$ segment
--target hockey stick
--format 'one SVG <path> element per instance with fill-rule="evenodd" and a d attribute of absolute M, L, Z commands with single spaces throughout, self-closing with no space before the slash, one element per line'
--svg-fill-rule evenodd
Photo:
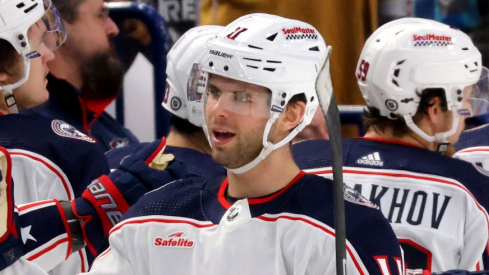
<path fill-rule="evenodd" d="M 337 275 L 346 275 L 346 244 L 345 221 L 344 191 L 343 186 L 342 158 L 341 137 L 341 128 L 339 112 L 335 97 L 334 97 L 332 84 L 329 75 L 329 59 L 332 47 L 328 46 L 325 60 L 324 60 L 315 83 L 319 104 L 326 119 L 331 145 L 333 176 L 334 210 L 336 257 L 336 267 Z"/>

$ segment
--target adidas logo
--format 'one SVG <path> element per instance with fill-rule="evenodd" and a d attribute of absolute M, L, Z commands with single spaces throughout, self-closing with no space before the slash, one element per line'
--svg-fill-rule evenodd
<path fill-rule="evenodd" d="M 370 165 L 375 166 L 383 166 L 384 164 L 382 160 L 381 161 L 380 156 L 378 152 L 375 152 L 362 157 L 362 158 L 357 159 L 357 163 L 360 164 Z"/>

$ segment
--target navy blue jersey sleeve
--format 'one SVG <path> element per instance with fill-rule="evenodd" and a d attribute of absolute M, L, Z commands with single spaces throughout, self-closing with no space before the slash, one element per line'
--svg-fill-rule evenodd
<path fill-rule="evenodd" d="M 116 148 L 110 150 L 105 153 L 109 166 L 110 169 L 117 169 L 124 158 L 128 156 L 129 155 L 138 153 L 140 151 L 150 143 L 132 143 L 125 146 Z M 157 140 L 153 142 L 151 143 L 158 143 L 158 145 L 161 141 L 162 140 Z"/>
<path fill-rule="evenodd" d="M 353 203 L 345 202 L 346 221 L 347 235 L 347 239 L 352 245 L 366 267 L 370 274 L 381 274 L 386 275 L 385 270 L 389 270 L 389 274 L 401 274 L 402 266 L 402 256 L 399 243 L 391 227 L 388 222 L 382 214 L 380 210 L 366 206 L 356 205 Z"/>

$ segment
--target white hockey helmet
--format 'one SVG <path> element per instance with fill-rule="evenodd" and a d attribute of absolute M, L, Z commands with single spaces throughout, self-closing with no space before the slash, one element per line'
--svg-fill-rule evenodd
<path fill-rule="evenodd" d="M 221 26 L 216 26 L 208 25 L 204 26 L 195 27 L 189 30 L 181 37 L 177 41 L 170 50 L 167 56 L 167 66 L 166 71 L 167 77 L 166 82 L 167 82 L 164 100 L 163 99 L 162 106 L 174 115 L 187 120 L 195 126 L 201 127 L 204 122 L 201 104 L 193 100 L 187 100 L 187 87 L 191 88 L 188 83 L 193 64 L 198 63 L 200 59 L 206 50 L 206 43 L 210 38 L 214 37 L 217 32 L 224 28 Z"/>
<path fill-rule="evenodd" d="M 403 18 L 388 23 L 378 29 L 369 37 L 363 49 L 357 65 L 356 75 L 360 89 L 368 106 L 377 108 L 382 116 L 392 119 L 402 116 L 409 128 L 427 141 L 436 141 L 440 144 L 446 143 L 446 138 L 456 132 L 460 114 L 467 114 L 467 110 L 461 110 L 462 104 L 462 93 L 465 87 L 477 83 L 481 75 L 481 55 L 470 39 L 465 33 L 438 22 L 430 20 L 417 18 Z M 451 130 L 430 136 L 425 133 L 414 124 L 412 119 L 418 108 L 421 92 L 427 88 L 442 88 L 445 92 L 448 109 L 452 111 L 453 119 Z"/>
<path fill-rule="evenodd" d="M 205 90 L 209 77 L 204 74 L 214 74 L 236 80 L 261 86 L 267 88 L 271 91 L 269 120 L 264 130 L 263 141 L 263 150 L 256 159 L 242 167 L 230 170 L 234 173 L 243 173 L 253 168 L 263 159 L 274 150 L 288 143 L 306 126 L 310 123 L 318 106 L 318 101 L 315 88 L 315 82 L 323 61 L 326 57 L 327 48 L 324 40 L 319 32 L 311 25 L 300 21 L 267 14 L 251 14 L 239 18 L 231 23 L 218 33 L 216 38 L 208 41 L 208 49 L 201 62 L 204 82 L 200 86 Z M 275 145 L 268 141 L 268 135 L 274 122 L 285 108 L 292 97 L 299 94 L 304 94 L 306 99 L 306 111 L 298 126 L 292 130 L 288 136 Z M 205 123 L 204 126 L 205 133 L 208 134 Z"/>
<path fill-rule="evenodd" d="M 23 58 L 24 66 L 24 75 L 22 79 L 11 85 L 0 86 L 0 90 L 3 91 L 7 105 L 12 112 L 17 112 L 12 90 L 20 86 L 27 81 L 30 69 L 30 59 L 41 56 L 37 51 L 32 52 L 28 39 L 28 31 L 31 26 L 41 19 L 45 25 L 47 32 L 43 40 L 47 47 L 52 51 L 58 48 L 66 39 L 66 32 L 63 23 L 59 14 L 55 7 L 50 0 L 33 0 L 29 1 L 17 0 L 0 0 L 0 34 L 0 39 L 8 41 Z"/>

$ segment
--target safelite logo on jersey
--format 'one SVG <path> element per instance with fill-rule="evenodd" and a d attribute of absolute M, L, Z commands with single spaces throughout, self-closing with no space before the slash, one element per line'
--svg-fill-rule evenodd
<path fill-rule="evenodd" d="M 192 248 L 194 245 L 194 241 L 193 241 L 183 236 L 187 233 L 183 232 L 177 232 L 167 236 L 166 238 L 155 238 L 153 245 L 157 247 L 179 248 Z"/>

